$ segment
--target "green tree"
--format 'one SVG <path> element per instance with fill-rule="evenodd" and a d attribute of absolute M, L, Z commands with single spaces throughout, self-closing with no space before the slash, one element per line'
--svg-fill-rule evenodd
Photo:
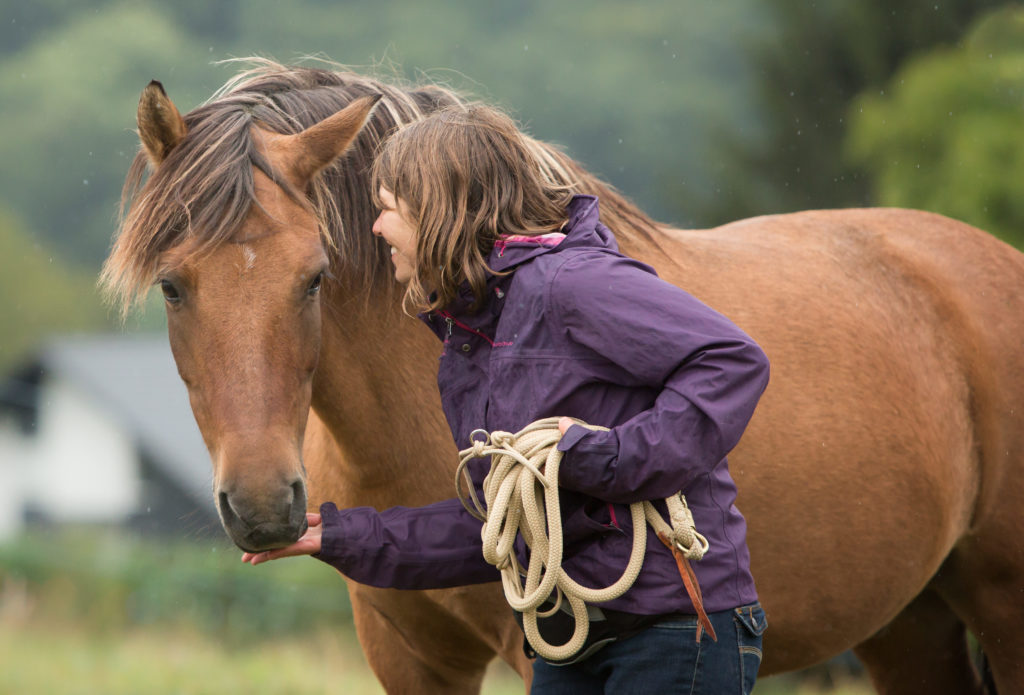
<path fill-rule="evenodd" d="M 26 221 L 63 258 L 98 267 L 116 223 L 118 191 L 139 142 L 133 131 L 136 106 L 141 88 L 156 75 L 177 76 L 181 85 L 174 96 L 184 108 L 201 101 L 212 88 L 203 89 L 200 74 L 216 85 L 217 74 L 206 65 L 208 53 L 189 39 L 162 12 L 139 3 L 108 5 L 100 11 L 76 14 L 68 22 L 42 34 L 40 39 L 0 64 L 0 92 L 3 96 L 0 123 L 0 201 Z"/>
<path fill-rule="evenodd" d="M 0 212 L 0 373 L 4 372 L 47 335 L 54 333 L 69 333 L 94 330 L 110 325 L 95 285 L 93 273 L 69 266 L 42 244 L 33 242 L 13 216 Z"/>
<path fill-rule="evenodd" d="M 708 200 L 704 216 L 719 222 L 749 215 L 812 208 L 853 206 L 871 204 L 870 183 L 856 167 L 842 157 L 850 101 L 865 91 L 880 90 L 910 55 L 938 46 L 955 44 L 972 18 L 1001 4 L 1006 0 L 945 0 L 937 2 L 914 0 L 817 0 L 811 3 L 770 0 L 775 26 L 750 35 L 748 56 L 758 75 L 757 100 L 763 126 L 746 131 L 720 131 L 717 139 L 722 158 L 718 174 L 722 193 Z"/>
<path fill-rule="evenodd" d="M 868 92 L 853 103 L 847 149 L 850 160 L 870 171 L 874 198 L 885 205 L 921 208 L 946 214 L 990 231 L 1024 249 L 1024 198 L 1020 190 L 1024 175 L 1024 45 L 1024 8 L 1015 6 L 998 10 L 978 20 L 958 47 L 928 51 L 909 60 L 891 80 L 882 94 Z"/>

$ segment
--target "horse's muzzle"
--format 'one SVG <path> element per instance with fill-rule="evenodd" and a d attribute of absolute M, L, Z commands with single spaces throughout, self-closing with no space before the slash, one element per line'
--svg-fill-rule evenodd
<path fill-rule="evenodd" d="M 257 499 L 223 490 L 217 494 L 217 505 L 221 520 L 227 534 L 240 549 L 247 552 L 260 552 L 288 546 L 298 540 L 308 527 L 305 514 L 307 501 L 304 483 L 299 479 L 272 495 L 262 494 Z"/>

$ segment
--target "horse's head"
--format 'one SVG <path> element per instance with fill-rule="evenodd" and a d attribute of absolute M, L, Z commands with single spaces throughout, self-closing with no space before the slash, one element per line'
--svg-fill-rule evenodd
<path fill-rule="evenodd" d="M 293 543 L 305 530 L 306 493 L 301 451 L 321 341 L 321 287 L 329 273 L 332 242 L 308 193 L 312 179 L 348 149 L 378 100 L 372 95 L 354 99 L 348 106 L 306 128 L 287 134 L 273 131 L 251 115 L 244 125 L 199 116 L 182 118 L 158 82 L 143 91 L 138 114 L 139 134 L 153 174 L 136 196 L 105 272 L 107 279 L 126 272 L 114 266 L 125 256 L 149 256 L 148 274 L 163 290 L 171 348 L 180 374 L 187 387 L 194 415 L 212 458 L 217 509 L 227 533 L 238 546 L 248 551 L 265 550 Z M 146 226 L 164 230 L 155 236 L 139 232 Z M 240 117 L 247 115 L 244 106 L 234 111 Z"/>

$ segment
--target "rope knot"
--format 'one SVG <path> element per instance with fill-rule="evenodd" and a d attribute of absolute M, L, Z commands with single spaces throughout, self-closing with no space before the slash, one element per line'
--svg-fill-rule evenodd
<path fill-rule="evenodd" d="M 490 441 L 492 446 L 500 448 L 503 447 L 512 447 L 517 436 L 512 433 L 503 431 L 494 431 L 490 433 Z"/>
<path fill-rule="evenodd" d="M 485 452 L 489 444 L 486 440 L 474 440 L 468 451 L 464 451 L 463 454 L 468 454 L 470 458 L 481 458 L 485 456 Z"/>
<path fill-rule="evenodd" d="M 666 503 L 672 528 L 666 533 L 671 542 L 690 560 L 700 560 L 708 550 L 709 545 L 705 537 L 697 532 L 693 516 L 682 494 L 680 493 L 666 499 Z"/>

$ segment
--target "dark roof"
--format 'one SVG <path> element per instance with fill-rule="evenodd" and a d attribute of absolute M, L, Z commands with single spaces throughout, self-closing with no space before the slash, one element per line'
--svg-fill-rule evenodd
<path fill-rule="evenodd" d="M 210 505 L 212 473 L 210 459 L 192 414 L 186 389 L 179 376 L 165 335 L 147 335 L 131 336 L 118 335 L 64 338 L 51 341 L 37 353 L 36 363 L 43 374 L 67 380 L 82 389 L 122 424 L 147 458 L 184 491 L 204 506 Z"/>

